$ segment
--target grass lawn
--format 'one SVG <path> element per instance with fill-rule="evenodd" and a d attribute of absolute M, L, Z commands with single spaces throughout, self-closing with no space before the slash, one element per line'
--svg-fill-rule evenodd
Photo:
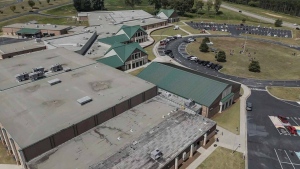
<path fill-rule="evenodd" d="M 209 155 L 207 159 L 201 163 L 201 165 L 196 168 L 199 169 L 244 169 L 245 167 L 245 162 L 243 158 L 243 154 L 238 152 L 236 152 L 232 154 L 232 150 L 227 149 L 222 147 L 218 147 Z"/>
<path fill-rule="evenodd" d="M 10 4 L 16 1 L 14 0 L 1 0 L 0 3 L 0 7 L 1 7 L 7 4 Z"/>
<path fill-rule="evenodd" d="M 185 30 L 191 33 L 192 34 L 200 34 L 201 32 L 201 30 L 198 30 L 191 27 L 187 25 L 180 25 L 180 28 Z"/>
<path fill-rule="evenodd" d="M 57 8 L 43 11 L 42 13 L 53 15 L 62 16 L 77 16 L 77 12 L 72 3 L 71 5 L 67 5 Z"/>
<path fill-rule="evenodd" d="M 160 41 L 160 40 L 165 38 L 165 36 L 153 36 L 152 38 L 156 41 L 151 45 L 145 48 L 144 48 L 148 54 L 148 59 L 152 61 L 152 59 L 153 61 L 156 57 L 152 51 L 153 47 L 154 46 L 156 42 Z"/>
<path fill-rule="evenodd" d="M 268 10 L 260 8 L 248 6 L 247 5 L 243 5 L 231 3 L 227 3 L 223 2 L 223 3 L 233 7 L 239 8 L 239 9 L 253 13 L 266 17 L 276 19 L 282 19 L 282 20 L 287 22 L 300 24 L 300 17 L 293 16 L 281 13 L 277 13 L 273 11 Z"/>
<path fill-rule="evenodd" d="M 219 63 L 219 64 L 223 65 L 222 73 L 243 77 L 259 79 L 280 80 L 295 80 L 300 79 L 300 66 L 300 55 L 299 51 L 285 47 L 273 44 L 251 40 L 247 40 L 246 47 L 247 52 L 243 54 L 238 53 L 242 50 L 242 46 L 245 42 L 245 39 L 228 37 L 221 38 L 210 38 L 214 44 L 214 48 L 225 51 L 227 56 L 227 62 Z M 187 51 L 190 55 L 194 55 L 202 60 L 206 60 L 210 61 L 215 62 L 215 56 L 213 52 L 204 53 L 199 51 L 199 47 L 202 40 L 201 38 L 198 38 L 196 43 L 190 43 L 187 47 Z M 254 58 L 259 61 L 261 69 L 261 73 L 255 73 L 248 71 L 248 67 L 250 63 L 250 58 Z M 234 55 L 229 55 L 229 50 L 234 50 Z M 249 52 L 251 53 L 251 57 L 247 57 Z M 295 52 L 297 56 L 291 56 Z"/>
<path fill-rule="evenodd" d="M 2 27 L 10 24 L 17 23 L 24 23 L 32 20 L 36 20 L 41 24 L 48 24 L 46 23 L 61 25 L 67 25 L 84 26 L 88 26 L 88 22 L 83 22 L 79 23 L 75 21 L 68 18 L 54 18 L 38 15 L 28 15 L 20 17 L 17 18 L 2 22 L 0 22 L 0 27 Z M 0 31 L 2 31 L 1 29 Z"/>
<path fill-rule="evenodd" d="M 9 157 L 11 156 L 7 155 L 7 151 L 3 144 L 0 144 L 0 164 L 16 164 L 15 159 L 14 161 L 13 157 Z"/>
<path fill-rule="evenodd" d="M 267 88 L 270 93 L 275 96 L 282 99 L 297 101 L 300 101 L 300 88 L 286 87 L 278 87 L 268 86 Z"/>
<path fill-rule="evenodd" d="M 282 38 L 278 37 L 264 36 L 249 34 L 247 34 L 247 36 L 252 37 L 265 39 L 281 42 L 287 44 L 300 46 L 300 31 L 293 31 L 293 35 L 294 33 L 293 37 L 295 38 Z M 243 34 L 243 36 L 246 36 L 246 34 Z"/>
<path fill-rule="evenodd" d="M 239 135 L 239 131 L 236 131 L 236 128 L 239 127 L 240 127 L 240 102 L 239 100 L 230 107 L 221 113 L 216 114 L 212 119 L 218 123 L 216 124 L 235 134 Z"/>
<path fill-rule="evenodd" d="M 133 71 L 132 71 L 128 73 L 132 75 L 135 76 L 141 72 L 141 71 L 145 69 L 146 68 L 141 68 L 137 69 Z"/>
<path fill-rule="evenodd" d="M 172 29 L 175 27 L 167 27 L 169 28 L 165 28 L 157 30 L 152 32 L 151 35 L 166 35 L 171 36 L 179 34 L 183 36 L 188 35 L 188 34 L 181 30 L 180 29 L 176 30 Z"/>
<path fill-rule="evenodd" d="M 28 0 L 24 0 L 23 2 L 16 4 L 15 3 L 16 9 L 13 13 L 13 10 L 12 12 L 9 6 L 1 9 L 3 12 L 3 14 L 0 14 L 0 19 L 2 19 L 11 16 L 16 15 L 18 14 L 27 12 L 31 10 L 31 8 L 28 4 Z M 70 0 L 59 0 L 53 1 L 55 0 L 50 0 L 50 1 L 49 5 L 46 0 L 40 0 L 38 1 L 42 3 L 41 4 L 36 1 L 35 0 L 35 5 L 34 7 L 38 9 L 46 8 L 47 7 L 62 4 L 69 2 L 73 2 Z M 23 6 L 24 6 L 24 9 L 20 8 Z"/>

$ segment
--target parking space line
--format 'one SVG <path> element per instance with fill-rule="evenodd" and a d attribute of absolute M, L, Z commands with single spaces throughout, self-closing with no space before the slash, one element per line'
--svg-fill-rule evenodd
<path fill-rule="evenodd" d="M 291 118 L 299 127 L 299 124 L 291 117 Z M 296 118 L 295 117 L 295 119 L 296 119 Z"/>
<path fill-rule="evenodd" d="M 274 147 L 274 150 L 278 159 L 279 163 L 281 167 L 281 169 L 283 169 L 282 165 L 277 153 L 276 149 Z"/>
<path fill-rule="evenodd" d="M 286 154 L 288 158 L 291 163 L 291 164 L 293 167 L 295 169 L 295 166 L 293 164 L 286 151 L 284 149 L 284 151 Z"/>

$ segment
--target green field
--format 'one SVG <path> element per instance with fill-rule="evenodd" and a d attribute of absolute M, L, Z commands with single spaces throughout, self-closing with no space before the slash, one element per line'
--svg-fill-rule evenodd
<path fill-rule="evenodd" d="M 51 24 L 64 25 L 84 26 L 88 26 L 88 22 L 82 22 L 80 23 L 76 21 L 71 19 L 72 18 L 54 18 L 38 15 L 27 15 L 25 16 L 24 16 L 9 20 L 8 21 L 0 22 L 0 27 L 2 27 L 10 24 L 17 23 L 25 23 L 29 21 L 34 20 L 38 21 L 38 23 L 43 24 L 47 24 L 47 23 Z M 0 31 L 2 31 L 1 29 Z"/>
<path fill-rule="evenodd" d="M 171 27 L 160 29 L 155 31 L 150 34 L 153 35 L 162 35 L 173 36 L 179 34 L 183 36 L 188 35 L 187 33 L 179 29 L 177 30 L 172 29 L 175 27 L 171 26 Z"/>
<path fill-rule="evenodd" d="M 221 70 L 222 73 L 243 77 L 259 79 L 280 80 L 296 80 L 300 79 L 300 66 L 300 55 L 299 51 L 285 47 L 273 44 L 257 41 L 251 40 L 247 40 L 246 45 L 246 50 L 249 50 L 243 54 L 240 54 L 239 51 L 243 50 L 241 46 L 245 43 L 245 39 L 237 38 L 225 37 L 227 38 L 210 38 L 213 43 L 214 48 L 226 51 L 227 61 L 228 62 L 218 63 L 224 66 Z M 215 56 L 213 52 L 204 53 L 199 51 L 199 47 L 202 40 L 203 39 L 199 38 L 196 43 L 190 43 L 187 47 L 187 51 L 190 55 L 194 55 L 198 57 L 202 60 L 206 60 L 211 61 L 216 63 Z M 255 73 L 248 71 L 248 67 L 250 62 L 250 58 L 254 58 L 259 61 L 261 68 L 261 73 Z M 229 55 L 230 49 L 235 51 L 233 55 Z M 297 56 L 291 54 L 295 52 Z M 247 56 L 250 52 L 251 57 Z"/>
<path fill-rule="evenodd" d="M 276 97 L 280 98 L 280 99 L 296 101 L 300 101 L 300 88 L 290 87 L 280 87 L 268 86 L 267 89 L 270 93 Z"/>
<path fill-rule="evenodd" d="M 201 163 L 201 165 L 196 168 L 199 169 L 245 169 L 245 162 L 243 158 L 243 154 L 238 152 L 236 152 L 232 154 L 232 150 L 227 149 L 222 147 L 219 147 L 215 149 L 214 152 L 209 155 L 207 159 Z"/>
<path fill-rule="evenodd" d="M 274 19 L 282 19 L 282 20 L 287 22 L 300 24 L 300 17 L 293 16 L 281 13 L 277 13 L 272 11 L 260 8 L 254 7 L 243 5 L 231 3 L 227 3 L 223 2 L 223 3 L 236 8 L 253 13 L 266 17 Z"/>
<path fill-rule="evenodd" d="M 239 131 L 236 131 L 236 128 L 239 127 L 240 127 L 240 102 L 239 100 L 227 109 L 221 113 L 216 114 L 212 119 L 218 123 L 216 124 L 235 134 L 239 135 Z"/>
<path fill-rule="evenodd" d="M 27 12 L 33 9 L 28 5 L 28 0 L 24 0 L 24 2 L 19 3 L 14 6 L 16 6 L 16 10 L 13 12 L 10 8 L 9 6 L 1 9 L 3 12 L 3 14 L 0 13 L 0 19 L 2 19 L 11 16 Z M 52 6 L 53 6 L 70 2 L 73 2 L 70 0 L 59 0 L 53 1 L 55 0 L 50 0 L 50 1 L 49 5 L 46 1 L 47 0 L 38 0 L 40 1 L 35 1 L 35 5 L 34 7 L 38 8 L 36 9 L 41 9 L 46 8 Z M 24 9 L 20 8 L 23 6 L 24 6 Z M 37 2 L 41 2 L 41 4 L 39 3 Z"/>

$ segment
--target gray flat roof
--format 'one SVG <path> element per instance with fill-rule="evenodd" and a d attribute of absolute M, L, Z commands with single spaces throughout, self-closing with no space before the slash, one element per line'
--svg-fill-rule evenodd
<path fill-rule="evenodd" d="M 65 55 L 59 56 L 52 49 L 52 58 L 44 52 L 38 52 L 40 57 L 28 58 L 24 63 L 26 56 L 9 59 L 12 64 L 15 60 L 14 68 L 11 63 L 7 70 L 3 69 L 3 62 L 0 62 L 1 70 L 5 70 L 7 75 L 9 70 L 14 71 L 20 67 L 34 67 L 28 65 L 38 65 L 45 66 L 47 62 L 51 66 L 52 59 L 64 64 L 71 67 L 73 70 L 69 72 L 65 72 L 51 76 L 51 72 L 46 78 L 5 90 L 0 93 L 1 102 L 0 122 L 22 149 L 57 132 L 103 111 L 129 98 L 137 95 L 149 89 L 154 87 L 154 85 L 138 78 L 125 73 L 100 63 L 97 63 L 72 52 L 74 55 L 67 55 L 70 51 L 62 48 L 61 51 L 65 51 Z M 81 106 L 77 100 L 88 95 L 93 101 Z M 57 78 L 62 82 L 52 86 L 47 82 Z M 17 62 L 19 58 L 23 62 Z"/>
<path fill-rule="evenodd" d="M 37 24 L 21 23 L 17 23 L 13 24 L 4 26 L 4 28 L 28 28 L 37 29 L 44 30 L 42 29 L 49 30 L 61 30 L 70 28 L 72 26 L 64 25 L 59 25 L 43 24 Z"/>
<path fill-rule="evenodd" d="M 44 39 L 44 41 L 46 46 L 51 49 L 51 48 L 62 47 L 71 51 L 77 51 L 81 49 L 88 41 L 92 36 L 93 36 L 94 32 L 91 33 L 89 32 L 85 33 L 77 33 L 64 35 L 58 36 L 48 37 L 50 38 Z"/>
<path fill-rule="evenodd" d="M 68 67 L 72 69 L 76 69 L 89 64 L 94 64 L 95 62 L 86 58 L 85 58 L 80 55 L 66 49 L 62 48 L 55 48 L 57 49 L 47 50 L 41 51 L 14 57 L 13 58 L 1 60 L 0 65 L 0 91 L 9 88 L 21 85 L 31 81 L 17 82 L 15 76 L 16 75 L 25 72 L 30 72 L 33 68 L 41 66 L 45 68 L 45 69 L 49 69 L 51 65 L 57 64 L 61 64 L 65 67 Z M 59 73 L 61 72 L 56 72 Z M 52 73 L 55 74 L 57 73 Z"/>
<path fill-rule="evenodd" d="M 176 106 L 158 96 L 153 98 L 133 108 L 94 128 L 48 152 L 29 162 L 29 166 L 34 166 L 38 169 L 59 168 L 71 169 L 76 168 L 104 169 L 113 168 L 131 169 L 152 168 L 160 168 L 171 160 L 198 138 L 203 135 L 216 124 L 214 121 L 201 117 L 203 116 L 190 114 L 180 111 L 175 111 Z M 150 154 L 154 149 L 159 149 L 163 154 L 163 159 L 158 162 L 151 159 Z"/>
<path fill-rule="evenodd" d="M 39 47 L 45 46 L 43 42 L 35 42 L 34 40 L 30 40 L 32 41 L 19 42 L 11 44 L 4 45 L 0 45 L 0 54 L 5 54 L 10 53 L 17 52 L 25 50 L 32 49 Z"/>

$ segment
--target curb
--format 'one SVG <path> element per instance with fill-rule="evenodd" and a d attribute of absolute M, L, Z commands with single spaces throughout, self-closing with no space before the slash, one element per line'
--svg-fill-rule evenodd
<path fill-rule="evenodd" d="M 266 86 L 265 88 L 268 93 L 268 94 L 277 99 L 283 101 L 296 102 L 296 103 L 298 102 L 294 100 L 282 99 L 274 95 L 269 92 L 268 87 L 270 87 L 270 86 Z M 288 87 L 291 88 L 300 88 L 300 87 Z M 275 87 L 277 87 L 276 85 Z M 274 87 L 275 86 L 273 86 L 273 87 Z M 272 87 L 272 86 L 271 86 L 271 87 Z"/>

